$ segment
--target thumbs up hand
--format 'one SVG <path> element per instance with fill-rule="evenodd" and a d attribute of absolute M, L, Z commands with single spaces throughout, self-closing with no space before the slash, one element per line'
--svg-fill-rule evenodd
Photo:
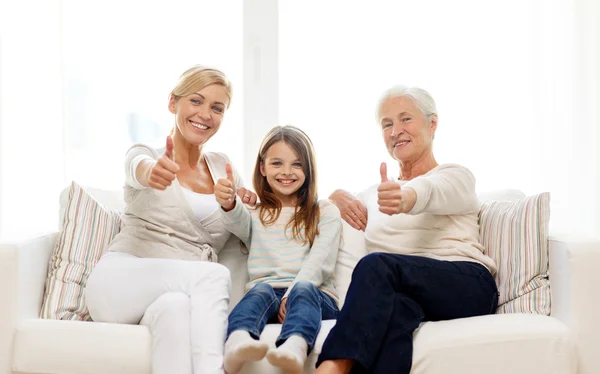
<path fill-rule="evenodd" d="M 410 188 L 402 188 L 397 182 L 388 180 L 387 173 L 387 167 L 386 162 L 382 163 L 380 168 L 381 182 L 378 188 L 378 200 L 379 210 L 383 213 L 391 215 L 410 212 L 416 203 L 417 199 L 417 195 L 414 189 Z"/>
<path fill-rule="evenodd" d="M 176 174 L 179 170 L 179 166 L 174 162 L 174 147 L 172 138 L 169 135 L 166 140 L 166 148 L 165 152 L 154 164 L 149 170 L 148 177 L 148 185 L 153 188 L 160 190 L 164 190 L 171 185 L 176 176 Z"/>
<path fill-rule="evenodd" d="M 383 162 L 380 167 L 381 182 L 378 188 L 378 200 L 379 210 L 383 213 L 391 215 L 397 214 L 402 212 L 403 198 L 401 186 L 397 183 L 388 179 L 387 174 L 387 166 L 385 162 Z"/>
<path fill-rule="evenodd" d="M 227 162 L 226 167 L 227 179 L 222 178 L 218 180 L 214 187 L 214 191 L 217 202 L 219 203 L 224 211 L 228 211 L 232 210 L 235 206 L 236 187 L 234 181 L 233 173 L 231 165 Z"/>

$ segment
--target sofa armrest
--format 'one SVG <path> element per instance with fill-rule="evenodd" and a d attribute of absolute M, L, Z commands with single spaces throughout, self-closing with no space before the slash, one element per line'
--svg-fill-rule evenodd
<path fill-rule="evenodd" d="M 0 244 L 0 374 L 11 374 L 12 350 L 14 332 L 19 321 L 29 318 L 38 318 L 40 312 L 43 296 L 48 263 L 58 236 L 57 232 L 56 233 L 14 244 Z"/>
<path fill-rule="evenodd" d="M 595 374 L 600 372 L 600 322 L 598 318 L 598 310 L 600 310 L 600 293 L 597 288 L 600 283 L 600 239 L 587 239 L 578 237 L 560 236 L 550 236 L 550 275 L 552 298 L 552 316 L 564 322 L 571 330 L 578 345 L 579 363 L 579 374 Z"/>

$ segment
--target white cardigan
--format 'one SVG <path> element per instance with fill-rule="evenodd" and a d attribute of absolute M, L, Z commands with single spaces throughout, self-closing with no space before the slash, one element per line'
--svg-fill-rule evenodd
<path fill-rule="evenodd" d="M 162 154 L 161 150 L 157 150 L 145 145 L 136 144 L 128 152 L 126 158 L 126 171 L 128 183 L 124 188 L 124 194 L 126 205 L 122 228 L 110 244 L 108 251 L 128 253 L 139 257 L 180 259 L 184 260 L 217 261 L 217 253 L 222 249 L 230 234 L 225 227 L 218 209 L 200 221 L 196 218 L 176 178 L 166 190 L 162 191 L 151 188 L 135 188 L 130 181 L 135 180 L 135 171 L 132 164 L 138 164 L 142 155 L 157 160 Z M 206 161 L 212 177 L 214 181 L 226 177 L 225 164 L 231 163 L 228 157 L 221 153 L 202 153 Z M 233 168 L 234 181 L 237 187 L 242 187 L 243 183 L 237 171 Z"/>

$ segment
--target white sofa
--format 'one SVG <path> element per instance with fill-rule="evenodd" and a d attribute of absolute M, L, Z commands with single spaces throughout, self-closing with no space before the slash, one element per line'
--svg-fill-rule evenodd
<path fill-rule="evenodd" d="M 597 288 L 600 283 L 600 242 L 577 239 L 551 238 L 550 243 L 550 265 L 552 288 L 552 317 L 519 314 L 490 316 L 422 324 L 415 334 L 412 374 L 484 373 L 489 374 L 600 374 L 600 293 Z M 39 319 L 48 261 L 59 234 L 53 234 L 20 243 L 0 245 L 0 374 L 48 373 L 59 374 L 149 374 L 151 349 L 149 330 L 143 326 L 49 320 Z M 344 225 L 344 248 L 340 253 L 336 270 L 338 289 L 343 300 L 347 290 L 353 266 L 364 253 L 363 234 Z M 240 299 L 247 276 L 245 256 L 240 253 L 238 241 L 233 237 L 219 255 L 221 262 L 230 268 L 233 282 L 231 307 Z M 305 373 L 312 372 L 323 342 L 334 321 L 324 321 L 314 351 L 306 362 Z M 102 204 L 122 209 L 121 194 L 89 189 Z M 243 373 L 267 374 L 281 372 L 264 361 L 245 365 Z M 268 325 L 261 338 L 273 344 L 281 325 Z M 61 197 L 63 207 L 67 196 L 63 193 Z M 493 195 L 481 198 L 491 200 Z"/>

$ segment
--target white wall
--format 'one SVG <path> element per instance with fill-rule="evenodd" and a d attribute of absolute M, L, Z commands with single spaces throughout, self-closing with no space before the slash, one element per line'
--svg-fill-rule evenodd
<path fill-rule="evenodd" d="M 476 166 L 477 175 L 485 188 L 521 185 L 527 193 L 552 191 L 552 226 L 559 231 L 578 231 L 593 235 L 600 234 L 600 50 L 600 5 L 597 0 L 529 0 L 509 3 L 523 8 L 523 13 L 534 9 L 537 16 L 531 22 L 531 40 L 536 41 L 527 52 L 532 66 L 527 89 L 536 88 L 532 102 L 519 105 L 531 105 L 539 116 L 527 119 L 511 118 L 509 112 L 503 112 L 506 102 L 500 99 L 491 103 L 489 115 L 506 116 L 510 131 L 525 138 L 503 147 L 498 128 L 478 130 L 482 139 L 498 139 L 487 148 L 495 150 L 492 168 L 503 173 L 511 167 L 504 161 L 515 159 L 511 153 L 503 160 L 503 152 L 516 152 L 515 143 L 526 147 L 524 165 L 514 165 L 518 170 L 504 186 L 501 174 L 482 176 L 482 167 Z M 61 6 L 66 0 L 35 1 L 36 12 L 31 12 L 31 2 L 0 1 L 0 239 L 7 240 L 33 235 L 55 229 L 58 194 L 68 181 L 77 177 L 67 163 L 65 143 L 63 103 L 64 68 L 61 64 Z M 313 45 L 279 44 L 286 36 L 288 24 L 279 25 L 280 11 L 294 4 L 275 0 L 244 1 L 243 14 L 243 75 L 232 66 L 234 84 L 243 90 L 243 103 L 234 95 L 234 106 L 243 105 L 243 117 L 214 139 L 218 150 L 229 152 L 226 148 L 229 143 L 239 155 L 234 161 L 239 166 L 248 186 L 260 142 L 267 131 L 282 120 L 294 124 L 304 121 L 318 124 L 319 118 L 312 111 L 315 106 L 322 110 L 352 111 L 363 106 L 369 110 L 377 97 L 359 102 L 349 101 L 333 107 L 329 101 L 293 100 L 289 93 L 299 87 L 306 88 L 314 87 L 315 92 L 331 96 L 348 89 L 349 80 L 340 77 L 342 68 L 320 59 L 320 52 L 330 52 L 344 35 L 335 34 L 344 22 L 326 16 L 325 10 L 329 5 L 309 1 L 302 4 L 320 9 L 329 33 L 329 40 L 315 39 L 324 50 L 315 50 Z M 329 164 L 322 166 L 321 181 L 328 177 L 331 185 L 341 183 L 345 172 L 360 174 L 364 185 L 377 176 L 377 169 L 362 161 L 337 167 L 345 152 L 353 157 L 360 152 L 370 152 L 379 157 L 382 145 L 371 133 L 372 118 L 365 115 L 356 123 L 327 121 L 320 126 L 335 126 L 346 131 L 370 131 L 362 139 L 368 148 L 350 148 L 332 135 L 315 141 L 320 162 L 325 158 Z M 461 137 L 449 130 L 461 113 L 440 98 L 450 93 L 440 88 L 440 95 L 435 96 L 443 113 L 438 142 L 459 141 Z M 324 66 L 338 84 L 331 85 L 332 80 L 298 80 L 302 68 Z M 309 50 L 298 57 L 308 65 L 293 70 L 281 61 L 282 55 L 297 48 Z M 374 41 L 361 39 L 359 34 L 350 43 L 358 54 L 368 53 Z M 471 162 L 475 156 L 459 148 L 454 155 L 459 162 Z M 412 77 L 404 68 L 388 83 L 398 83 Z M 477 5 L 484 10 L 507 3 L 493 2 Z M 318 125 L 308 133 L 314 138 L 325 132 Z M 441 81 L 432 73 L 425 89 Z M 427 65 L 432 71 L 445 61 L 429 61 Z M 298 27 L 317 27 L 303 18 Z M 368 88 L 379 87 L 386 82 L 368 82 Z M 476 120 L 479 111 L 467 114 Z M 505 40 L 500 31 L 495 40 Z"/>
<path fill-rule="evenodd" d="M 5 240 L 16 240 L 25 236 L 38 235 L 55 229 L 59 192 L 65 183 L 64 178 L 61 66 L 60 51 L 60 0 L 48 0 L 43 2 L 35 2 L 33 11 L 31 2 L 9 1 L 2 3 L 2 40 L 0 54 L 0 105 L 2 109 L 0 117 L 0 186 L 0 223 L 0 239 Z"/>
<path fill-rule="evenodd" d="M 265 134 L 274 126 L 279 124 L 279 40 L 278 19 L 279 13 L 278 0 L 244 1 L 244 129 L 243 133 L 244 145 L 243 176 L 246 186 L 252 188 L 252 175 L 258 150 Z"/>

